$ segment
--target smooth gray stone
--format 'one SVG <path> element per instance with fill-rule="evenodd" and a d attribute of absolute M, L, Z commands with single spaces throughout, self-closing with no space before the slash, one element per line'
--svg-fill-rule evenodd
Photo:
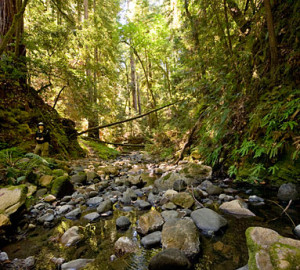
<path fill-rule="evenodd" d="M 100 214 L 111 210 L 113 205 L 111 201 L 112 200 L 106 200 L 102 202 L 101 202 L 97 208 L 97 212 L 100 213 Z"/>
<path fill-rule="evenodd" d="M 101 201 L 102 203 L 104 199 L 101 197 L 100 197 L 96 196 L 98 197 L 93 197 L 89 199 L 86 203 L 88 206 L 93 207 L 98 207 L 96 206 L 100 205 Z"/>
<path fill-rule="evenodd" d="M 64 270 L 78 270 L 83 268 L 88 264 L 94 261 L 94 259 L 78 259 L 62 264 L 61 269 Z"/>
<path fill-rule="evenodd" d="M 151 248 L 157 246 L 161 244 L 161 235 L 162 235 L 160 231 L 156 231 L 146 236 L 141 239 L 141 244 L 146 248 Z"/>
<path fill-rule="evenodd" d="M 50 222 L 54 220 L 54 215 L 51 213 L 47 213 L 45 214 L 39 218 L 38 219 L 39 222 L 42 223 L 46 222 Z"/>
<path fill-rule="evenodd" d="M 119 217 L 116 221 L 116 224 L 117 228 L 123 229 L 124 230 L 129 228 L 131 224 L 130 220 L 125 216 L 123 216 Z"/>
<path fill-rule="evenodd" d="M 227 225 L 227 220 L 217 213 L 210 209 L 206 208 L 202 208 L 194 211 L 191 213 L 191 217 L 195 223 L 198 228 L 204 232 L 202 233 L 210 234 L 214 232 L 216 232 L 221 228 Z"/>
<path fill-rule="evenodd" d="M 77 219 L 80 217 L 81 213 L 81 212 L 80 208 L 77 208 L 72 211 L 66 214 L 65 217 L 69 219 L 74 219 L 72 220 Z"/>
<path fill-rule="evenodd" d="M 83 217 L 83 218 L 88 220 L 91 221 L 97 221 L 100 217 L 99 213 L 95 212 L 93 212 L 88 214 L 84 216 Z"/>
<path fill-rule="evenodd" d="M 64 205 L 60 207 L 57 211 L 57 212 L 59 215 L 64 214 L 74 209 L 74 207 L 70 205 Z"/>

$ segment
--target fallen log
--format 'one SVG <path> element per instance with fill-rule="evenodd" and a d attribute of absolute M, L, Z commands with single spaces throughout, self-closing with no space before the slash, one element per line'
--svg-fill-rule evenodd
<path fill-rule="evenodd" d="M 135 120 L 141 118 L 150 114 L 158 111 L 170 106 L 175 105 L 175 104 L 181 102 L 179 101 L 175 102 L 174 102 L 161 107 L 150 111 L 146 113 L 130 118 L 120 121 L 117 122 L 104 125 L 93 127 L 81 132 L 77 133 L 77 136 L 79 136 L 90 131 L 94 130 L 101 129 L 117 125 L 127 122 Z"/>

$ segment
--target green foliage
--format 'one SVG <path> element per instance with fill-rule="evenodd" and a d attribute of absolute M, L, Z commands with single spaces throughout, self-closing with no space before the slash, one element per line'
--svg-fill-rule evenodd
<path fill-rule="evenodd" d="M 83 148 L 85 144 L 86 145 L 85 148 L 88 147 L 87 150 L 88 149 L 88 150 L 96 153 L 99 158 L 106 160 L 115 158 L 121 153 L 113 148 L 109 147 L 102 143 L 99 143 L 95 141 L 91 141 L 85 140 L 80 142 L 83 144 Z M 92 149 L 89 149 L 88 148 L 90 148 Z"/>

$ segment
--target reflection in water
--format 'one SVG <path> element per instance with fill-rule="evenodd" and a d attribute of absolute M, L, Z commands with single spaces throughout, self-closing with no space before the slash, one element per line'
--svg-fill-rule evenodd
<path fill-rule="evenodd" d="M 74 221 L 63 219 L 57 227 L 52 229 L 47 229 L 42 227 L 38 227 L 32 232 L 28 233 L 27 238 L 15 243 L 13 243 L 3 248 L 8 254 L 10 259 L 17 258 L 24 258 L 36 254 L 37 263 L 36 270 L 52 270 L 57 269 L 55 264 L 50 261 L 54 257 L 58 258 L 60 257 L 64 258 L 68 261 L 80 258 L 95 258 L 95 262 L 88 266 L 85 270 L 146 270 L 150 259 L 162 249 L 159 248 L 147 250 L 140 246 L 139 250 L 134 254 L 129 254 L 111 261 L 111 257 L 114 253 L 114 244 L 120 236 L 126 236 L 136 241 L 140 241 L 140 237 L 136 232 L 136 223 L 140 215 L 144 213 L 140 211 L 124 212 L 114 206 L 114 212 L 113 216 L 101 219 L 95 223 L 91 223 L 81 218 L 80 220 Z M 237 219 L 235 216 L 221 214 L 228 220 L 228 226 L 224 234 L 216 235 L 210 239 L 201 235 L 201 252 L 200 256 L 196 261 L 194 269 L 200 270 L 233 270 L 246 264 L 248 259 L 248 252 L 246 244 L 245 231 L 249 226 L 260 226 L 270 228 L 287 237 L 293 237 L 291 222 L 284 216 L 280 216 L 281 212 L 276 206 L 267 203 L 266 205 L 258 207 L 252 207 L 250 210 L 256 213 L 257 217 Z M 66 230 L 75 225 L 80 227 L 80 233 L 84 234 L 84 239 L 74 247 L 64 247 L 58 242 L 59 238 Z M 120 231 L 116 229 L 116 219 L 122 215 L 127 216 L 133 225 L 126 231 Z M 297 215 L 297 205 L 292 205 L 288 211 L 298 225 L 300 221 Z M 271 221 L 271 220 L 279 216 L 281 218 Z"/>

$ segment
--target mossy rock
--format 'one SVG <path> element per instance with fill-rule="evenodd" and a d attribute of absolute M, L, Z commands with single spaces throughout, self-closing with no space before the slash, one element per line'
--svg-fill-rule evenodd
<path fill-rule="evenodd" d="M 54 169 L 56 170 L 52 170 L 52 175 L 57 177 L 62 176 L 65 174 L 67 174 L 64 170 L 60 169 Z"/>
<path fill-rule="evenodd" d="M 52 194 L 58 198 L 62 198 L 63 196 L 72 194 L 74 192 L 74 188 L 71 182 L 70 181 L 70 177 L 66 175 L 55 178 L 54 181 L 53 179 L 51 190 L 51 194 Z"/>
<path fill-rule="evenodd" d="M 276 232 L 270 229 L 259 227 L 251 227 L 246 230 L 246 237 L 249 255 L 249 260 L 248 262 L 249 270 L 262 270 L 266 269 L 287 270 L 292 270 L 296 269 L 300 264 L 300 241 L 289 238 L 282 237 Z"/>

